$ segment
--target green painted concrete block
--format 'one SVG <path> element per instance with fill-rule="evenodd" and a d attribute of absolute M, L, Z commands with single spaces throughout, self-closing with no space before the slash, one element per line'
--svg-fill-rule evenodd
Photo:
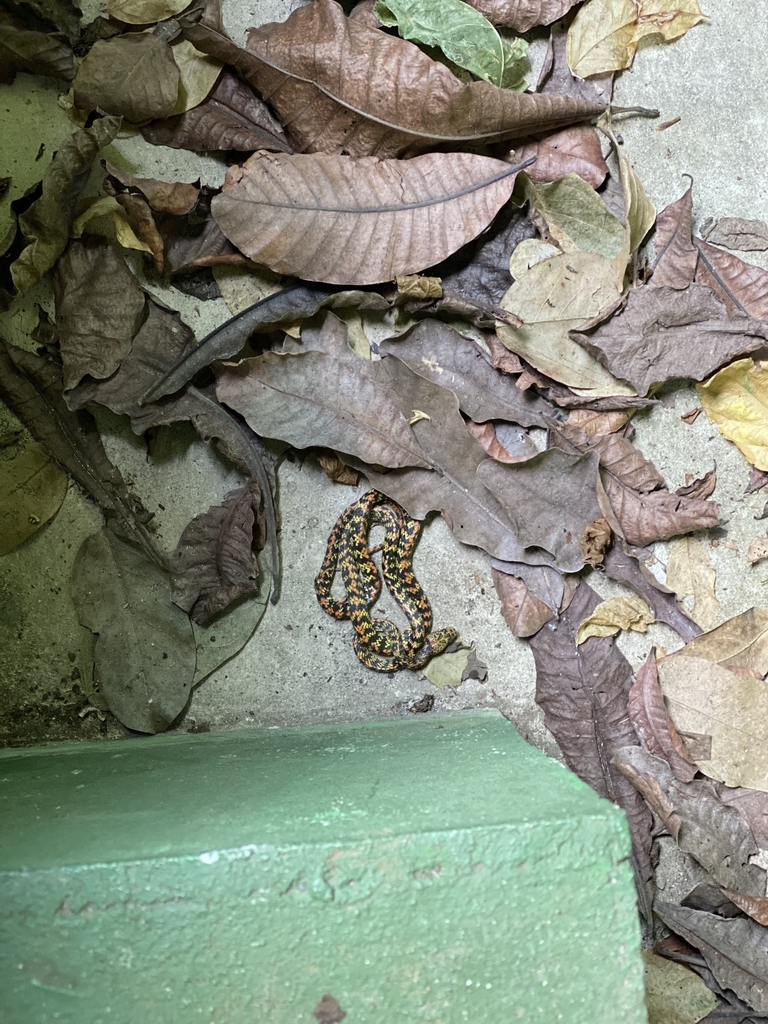
<path fill-rule="evenodd" d="M 325 994 L 335 997 L 350 1024 L 513 1024 L 518 1021 L 575 1024 L 641 1024 L 645 1021 L 639 936 L 624 814 L 531 746 L 497 712 L 469 712 L 358 724 L 171 737 L 5 751 L 0 754 L 0 1021 L 20 1024 L 315 1024 L 314 1009 Z"/>

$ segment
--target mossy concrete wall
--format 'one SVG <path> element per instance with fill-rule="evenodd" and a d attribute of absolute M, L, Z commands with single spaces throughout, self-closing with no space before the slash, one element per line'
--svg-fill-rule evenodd
<path fill-rule="evenodd" d="M 472 712 L 361 724 L 213 734 L 8 751 L 0 753 L 0 1020 L 9 1024 L 301 1024 L 314 1024 L 313 1011 L 325 993 L 335 997 L 351 1024 L 564 1022 L 573 1024 L 640 1024 L 645 1021 L 638 930 L 624 816 L 559 765 L 525 743 L 511 724 L 494 712 Z"/>

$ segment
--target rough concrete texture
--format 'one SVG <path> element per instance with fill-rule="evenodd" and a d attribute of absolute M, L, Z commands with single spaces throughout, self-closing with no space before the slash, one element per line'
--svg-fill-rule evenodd
<path fill-rule="evenodd" d="M 325 994 L 332 995 L 354 1024 L 536 1021 L 545 1024 L 643 1024 L 646 1019 L 627 829 L 622 813 L 529 744 L 497 712 L 477 712 L 288 730 L 254 730 L 63 746 L 0 753 L 1 796 L 6 829 L 0 839 L 0 1020 L 9 1024 L 189 1024 L 194 1020 L 210 1024 L 313 1024 L 313 1010 Z"/>
<path fill-rule="evenodd" d="M 278 474 L 284 575 L 282 600 L 269 608 L 249 646 L 204 683 L 196 693 L 179 730 L 303 723 L 403 714 L 409 699 L 433 692 L 438 710 L 492 704 L 507 713 L 530 739 L 551 753 L 555 748 L 534 702 L 533 660 L 526 644 L 515 639 L 503 623 L 485 555 L 459 545 L 439 518 L 426 525 L 415 567 L 432 601 L 437 625 L 455 624 L 488 666 L 488 679 L 441 692 L 412 672 L 389 677 L 366 672 L 354 658 L 348 626 L 324 616 L 311 589 L 331 526 L 341 510 L 367 488 L 364 479 L 357 490 L 330 483 L 311 459 L 283 463 Z M 631 71 L 618 78 L 616 103 L 660 107 L 662 121 L 681 116 L 681 122 L 660 133 L 657 122 L 639 119 L 619 123 L 627 151 L 658 210 L 684 191 L 686 172 L 695 177 L 695 221 L 726 215 L 768 219 L 764 61 L 768 29 L 746 0 L 712 0 L 706 7 L 711 20 L 670 45 L 643 45 Z M 78 718 L 86 703 L 72 688 L 76 684 L 82 637 L 67 593 L 72 564 L 80 540 L 98 527 L 99 515 L 74 486 L 55 520 L 0 564 L 1 605 L 0 670 L 3 680 L 1 741 L 10 742 L 120 735 L 120 728 L 90 713 Z M 689 427 L 679 417 L 698 402 L 691 388 L 669 389 L 660 405 L 636 418 L 637 444 L 655 462 L 673 489 L 717 464 L 724 530 L 708 541 L 717 572 L 717 590 L 723 618 L 763 602 L 765 568 L 748 566 L 744 555 L 750 539 L 765 531 L 753 518 L 763 510 L 764 495 L 743 496 L 749 468 L 744 457 L 702 416 Z M 109 450 L 158 520 L 161 539 L 171 547 L 189 518 L 220 498 L 236 479 L 229 467 L 184 429 L 165 432 L 150 459 L 143 444 L 114 416 L 101 416 Z M 5 144 L 0 174 L 12 174 L 16 192 L 40 175 L 58 139 L 73 128 L 56 104 L 58 86 L 19 75 L 13 87 L 2 87 Z M 224 178 L 221 160 L 146 145 L 140 137 L 117 141 L 105 155 L 135 173 L 218 184 Z M 162 300 L 179 309 L 200 336 L 230 315 L 222 299 L 204 303 L 167 288 Z M 50 293 L 40 286 L 0 320 L 4 335 L 22 343 L 35 321 L 35 302 L 50 310 Z M 225 6 L 227 24 L 234 35 L 258 19 L 287 15 L 290 4 L 239 4 L 231 0 Z M 674 649 L 680 642 L 669 628 L 654 625 L 647 635 L 622 637 L 620 643 L 634 665 L 640 664 L 652 643 Z M 590 581 L 606 597 L 624 592 L 594 572 Z M 40 141 L 46 141 L 45 157 L 34 163 Z M 765 253 L 745 256 L 768 267 Z M 665 548 L 658 545 L 659 570 L 663 571 Z"/>

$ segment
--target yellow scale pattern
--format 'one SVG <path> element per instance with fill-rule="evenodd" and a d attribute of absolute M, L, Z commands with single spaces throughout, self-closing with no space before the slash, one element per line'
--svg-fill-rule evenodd
<path fill-rule="evenodd" d="M 412 562 L 422 523 L 409 517 L 404 509 L 381 492 L 372 489 L 344 511 L 333 527 L 321 569 L 315 580 L 315 591 L 321 607 L 334 618 L 351 621 L 355 631 L 353 646 L 357 657 L 367 667 L 378 672 L 394 672 L 404 668 L 420 669 L 432 657 L 444 651 L 459 635 L 451 626 L 431 633 L 433 620 L 431 606 L 413 571 Z M 370 609 L 381 593 L 382 582 L 368 546 L 370 528 L 376 524 L 385 526 L 385 537 L 382 546 L 382 575 L 387 587 L 407 618 L 409 628 L 402 632 L 395 624 L 384 618 L 372 616 Z M 346 596 L 338 599 L 331 596 L 331 589 L 337 570 L 341 576 Z"/>

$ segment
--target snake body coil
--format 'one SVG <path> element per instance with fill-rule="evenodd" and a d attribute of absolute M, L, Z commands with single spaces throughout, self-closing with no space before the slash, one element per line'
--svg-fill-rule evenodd
<path fill-rule="evenodd" d="M 350 619 L 356 632 L 353 644 L 357 658 L 367 667 L 379 672 L 393 672 L 403 668 L 419 669 L 433 656 L 440 653 L 458 637 L 457 631 L 450 627 L 432 632 L 432 611 L 428 600 L 413 572 L 412 561 L 422 524 L 408 516 L 400 506 L 380 492 L 372 489 L 344 511 L 333 527 L 321 569 L 315 580 L 315 589 L 320 606 L 336 619 Z M 402 632 L 389 620 L 372 616 L 370 609 L 381 593 L 382 583 L 368 546 L 368 534 L 375 523 L 385 527 L 385 536 L 382 548 L 382 575 L 388 589 L 406 616 L 409 628 Z M 338 599 L 331 597 L 332 583 L 337 570 L 341 576 L 346 596 Z"/>

